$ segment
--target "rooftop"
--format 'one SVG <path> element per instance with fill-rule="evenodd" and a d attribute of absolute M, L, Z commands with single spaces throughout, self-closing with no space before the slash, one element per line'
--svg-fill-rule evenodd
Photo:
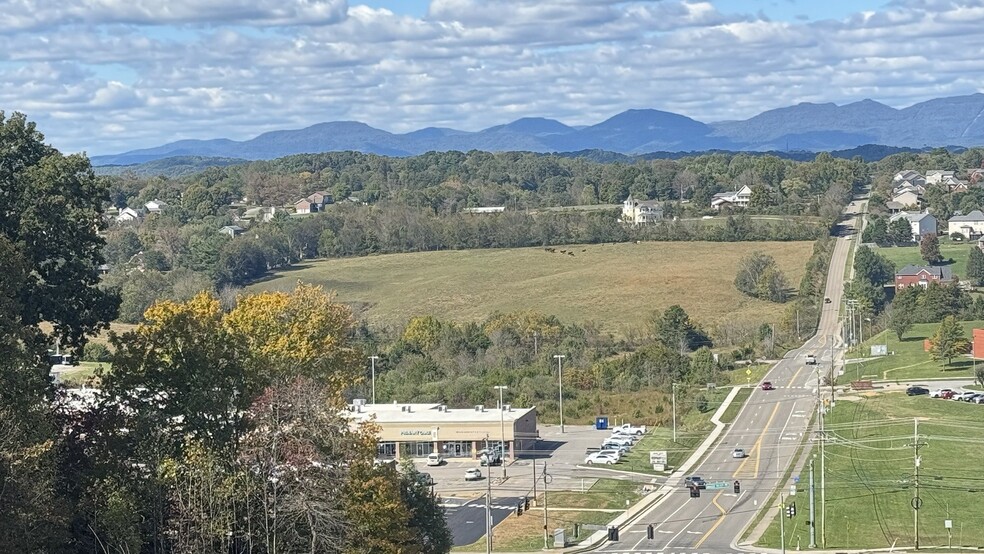
<path fill-rule="evenodd" d="M 500 421 L 500 411 L 495 407 L 474 406 L 467 408 L 449 408 L 441 404 L 420 403 L 408 404 L 392 403 L 394 404 L 357 404 L 349 405 L 346 415 L 360 421 L 368 421 L 375 414 L 375 421 L 381 423 L 491 423 Z M 501 416 L 502 420 L 510 422 L 517 420 L 536 410 L 535 406 L 528 408 L 516 408 L 506 404 Z"/>
<path fill-rule="evenodd" d="M 918 266 L 909 264 L 896 272 L 896 276 L 916 276 L 923 272 L 938 276 L 942 280 L 952 280 L 953 276 L 952 269 L 948 266 Z"/>
<path fill-rule="evenodd" d="M 958 215 L 954 216 L 949 219 L 950 222 L 979 221 L 984 221 L 984 214 L 979 210 L 974 210 L 965 215 Z"/>

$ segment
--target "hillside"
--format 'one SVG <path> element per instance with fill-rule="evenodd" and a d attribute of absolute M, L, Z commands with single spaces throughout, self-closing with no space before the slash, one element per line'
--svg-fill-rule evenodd
<path fill-rule="evenodd" d="M 619 334 L 631 328 L 641 329 L 652 312 L 678 303 L 693 317 L 707 327 L 730 320 L 771 322 L 778 321 L 784 306 L 744 297 L 732 284 L 739 259 L 757 249 L 773 255 L 791 283 L 799 283 L 813 246 L 811 242 L 727 243 L 667 243 L 649 242 L 557 247 L 555 254 L 540 248 L 448 251 L 351 258 L 314 262 L 249 287 L 249 291 L 293 289 L 298 281 L 318 284 L 337 291 L 339 300 L 352 304 L 374 322 L 399 323 L 415 315 L 427 314 L 458 321 L 480 321 L 492 313 L 530 309 L 556 315 L 566 321 L 595 321 L 606 330 Z M 572 251 L 574 255 L 561 254 L 561 250 Z"/>

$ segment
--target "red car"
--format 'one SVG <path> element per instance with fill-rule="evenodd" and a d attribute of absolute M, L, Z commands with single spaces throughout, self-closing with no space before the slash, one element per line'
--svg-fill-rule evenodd
<path fill-rule="evenodd" d="M 774 387 L 772 383 L 768 381 L 761 383 L 761 389 L 764 390 L 774 390 Z"/>

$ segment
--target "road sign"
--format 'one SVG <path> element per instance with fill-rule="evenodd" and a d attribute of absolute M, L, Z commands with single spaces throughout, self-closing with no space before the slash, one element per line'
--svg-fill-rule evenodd
<path fill-rule="evenodd" d="M 947 529 L 952 529 L 952 520 L 947 519 L 945 520 L 944 521 L 944 527 Z"/>
<path fill-rule="evenodd" d="M 711 482 L 706 484 L 706 489 L 711 490 L 715 490 L 724 489 L 728 488 L 731 483 L 727 481 L 720 481 L 716 482 Z"/>
<path fill-rule="evenodd" d="M 746 369 L 746 375 L 749 376 L 750 376 L 752 372 L 751 369 Z"/>
<path fill-rule="evenodd" d="M 793 477 L 793 479 L 794 483 L 798 483 L 800 479 L 799 475 Z"/>
<path fill-rule="evenodd" d="M 871 356 L 887 356 L 887 345 L 883 344 L 879 345 L 871 345 Z"/>

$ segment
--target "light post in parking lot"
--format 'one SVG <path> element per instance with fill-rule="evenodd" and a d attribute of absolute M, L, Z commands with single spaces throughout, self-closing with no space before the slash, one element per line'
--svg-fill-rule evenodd
<path fill-rule="evenodd" d="M 563 414 L 563 400 L 562 377 L 562 362 L 566 355 L 558 355 L 560 354 L 552 356 L 558 361 L 558 374 L 559 396 L 560 425 L 561 434 L 565 432 Z"/>
<path fill-rule="evenodd" d="M 376 404 L 375 383 L 375 363 L 379 356 L 375 355 L 369 357 L 371 364 L 371 386 L 372 390 L 371 394 L 372 404 Z"/>
<path fill-rule="evenodd" d="M 675 394 L 677 383 L 673 381 L 672 386 L 672 394 L 671 398 L 672 408 L 672 416 L 673 438 L 673 442 L 676 442 L 677 438 L 676 414 L 675 401 Z"/>
<path fill-rule="evenodd" d="M 505 449 L 504 415 L 505 407 L 503 400 L 503 392 L 509 388 L 503 385 L 495 386 L 493 388 L 499 391 L 499 401 L 500 423 L 501 440 L 500 444 L 501 452 L 500 464 L 502 469 L 502 477 L 504 481 L 506 478 Z"/>

